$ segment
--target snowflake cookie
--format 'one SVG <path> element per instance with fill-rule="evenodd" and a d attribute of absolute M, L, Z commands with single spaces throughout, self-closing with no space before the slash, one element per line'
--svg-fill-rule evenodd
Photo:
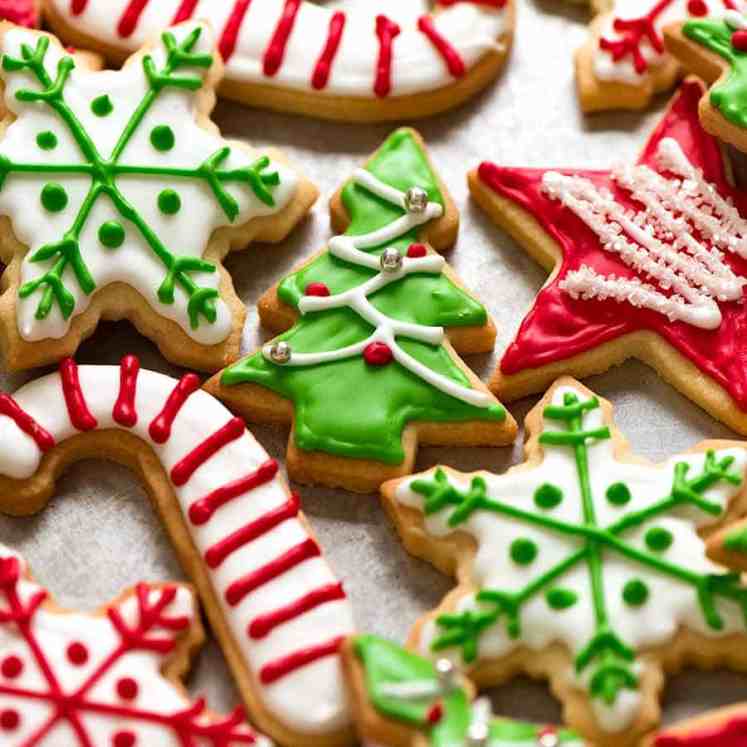
<path fill-rule="evenodd" d="M 261 298 L 259 308 L 262 322 L 275 332 L 286 332 L 251 356 L 226 369 L 207 384 L 208 390 L 253 421 L 293 422 L 286 463 L 293 480 L 325 484 L 363 492 L 376 490 L 384 480 L 411 472 L 418 442 L 447 445 L 509 444 L 517 432 L 512 418 L 456 354 L 486 352 L 494 347 L 495 329 L 484 307 L 463 287 L 437 251 L 453 244 L 458 226 L 457 210 L 430 163 L 421 137 L 410 129 L 395 131 L 331 201 L 332 224 L 339 232 L 325 248 Z"/>
<path fill-rule="evenodd" d="M 372 635 L 349 638 L 343 649 L 345 668 L 351 691 L 358 733 L 364 743 L 386 745 L 390 747 L 525 747 L 583 747 L 582 740 L 573 732 L 550 725 L 536 725 L 494 717 L 488 699 L 482 699 L 473 703 L 474 687 L 458 673 L 451 660 L 443 659 L 434 662 L 385 639 Z"/>
<path fill-rule="evenodd" d="M 270 746 L 271 742 L 248 727 L 240 708 L 225 718 L 207 711 L 204 698 L 190 702 L 180 682 L 204 636 L 193 592 L 187 586 L 175 584 L 140 584 L 92 614 L 63 611 L 51 601 L 48 591 L 33 580 L 24 560 L 0 544 L 0 742 L 6 747 L 210 747 Z"/>
<path fill-rule="evenodd" d="M 330 747 L 349 743 L 351 733 L 349 707 L 339 654 L 341 643 L 354 631 L 351 606 L 341 583 L 333 574 L 300 509 L 299 497 L 288 490 L 277 465 L 247 431 L 244 423 L 200 387 L 199 377 L 189 373 L 179 380 L 140 368 L 137 357 L 127 355 L 119 366 L 78 366 L 68 358 L 58 372 L 30 382 L 12 396 L 0 393 L 0 510 L 13 515 L 29 515 L 42 509 L 54 493 L 54 481 L 68 464 L 93 455 L 122 463 L 141 477 L 165 526 L 185 570 L 195 584 L 253 722 L 285 747 Z"/>
<path fill-rule="evenodd" d="M 517 671 L 549 679 L 552 690 L 563 701 L 567 723 L 591 742 L 611 747 L 632 746 L 657 723 L 664 670 L 675 671 L 685 663 L 723 663 L 740 670 L 747 670 L 747 589 L 739 576 L 707 558 L 705 540 L 726 518 L 741 515 L 747 506 L 743 480 L 747 465 L 747 445 L 737 442 L 707 442 L 656 467 L 631 456 L 626 443 L 612 423 L 611 406 L 569 377 L 556 382 L 527 419 L 527 461 L 501 477 L 484 472 L 466 476 L 443 466 L 383 486 L 385 504 L 408 550 L 458 578 L 459 585 L 436 610 L 417 624 L 410 639 L 413 647 L 434 657 L 444 656 L 467 667 L 466 673 L 482 686 L 496 685 Z"/>
<path fill-rule="evenodd" d="M 0 342 L 10 368 L 26 368 L 61 359 L 93 332 L 99 319 L 127 318 L 159 345 L 166 357 L 177 363 L 213 370 L 236 358 L 246 311 L 221 263 L 228 252 L 255 240 L 280 240 L 308 210 L 317 192 L 289 166 L 222 138 L 208 117 L 222 68 L 211 29 L 206 24 L 189 22 L 168 30 L 128 61 L 122 71 L 92 71 L 81 66 L 53 37 L 7 24 L 0 25 L 1 70 L 6 105 L 13 115 L 0 140 L 0 212 L 7 217 L 0 254 L 8 266 L 4 274 L 5 290 L 0 301 Z"/>

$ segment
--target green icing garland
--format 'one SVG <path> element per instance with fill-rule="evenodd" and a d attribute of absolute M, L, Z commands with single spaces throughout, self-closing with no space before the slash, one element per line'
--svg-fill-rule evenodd
<path fill-rule="evenodd" d="M 226 170 L 220 168 L 231 152 L 229 147 L 221 148 L 196 169 L 187 169 L 158 166 L 138 166 L 119 164 L 121 156 L 161 92 L 168 87 L 194 91 L 202 87 L 203 81 L 197 76 L 176 74 L 183 68 L 210 68 L 213 55 L 192 52 L 203 30 L 197 26 L 180 44 L 170 31 L 161 36 L 167 52 L 166 65 L 159 71 L 151 55 L 143 57 L 143 66 L 150 88 L 128 121 L 108 160 L 100 154 L 93 140 L 66 100 L 64 90 L 76 62 L 69 56 L 61 58 L 54 81 L 44 65 L 51 40 L 40 36 L 35 49 L 23 43 L 20 59 L 7 55 L 2 57 L 2 67 L 6 74 L 28 70 L 40 82 L 42 90 L 21 89 L 15 95 L 19 101 L 46 105 L 58 115 L 78 145 L 86 161 L 79 164 L 31 164 L 15 162 L 6 156 L 0 156 L 0 190 L 10 174 L 81 174 L 90 176 L 92 184 L 71 226 L 60 241 L 43 246 L 30 257 L 29 262 L 41 262 L 56 258 L 54 266 L 41 276 L 23 285 L 19 290 L 20 297 L 25 298 L 42 289 L 42 296 L 36 311 L 36 319 L 46 319 L 56 302 L 64 318 L 68 319 L 74 311 L 75 299 L 63 280 L 67 268 L 71 269 L 80 288 L 88 295 L 95 290 L 96 284 L 84 260 L 80 246 L 80 236 L 99 197 L 107 195 L 123 219 L 132 223 L 165 268 L 165 277 L 157 293 L 162 304 L 173 304 L 177 284 L 189 297 L 188 310 L 191 326 L 197 329 L 201 316 L 211 323 L 216 321 L 215 299 L 219 296 L 216 289 L 198 286 L 190 276 L 194 272 L 215 273 L 215 265 L 205 260 L 173 254 L 120 191 L 115 180 L 119 174 L 157 176 L 204 180 L 228 218 L 233 222 L 239 214 L 239 204 L 224 187 L 225 183 L 247 184 L 262 203 L 275 205 L 270 188 L 280 183 L 278 173 L 263 173 L 270 162 L 265 156 L 246 168 Z M 60 185 L 51 182 L 42 189 L 41 202 L 48 211 L 61 211 L 67 206 L 67 195 Z M 99 116 L 107 116 L 113 108 L 109 95 L 102 95 L 92 102 L 92 110 Z M 57 141 L 53 133 L 43 133 L 36 138 L 40 148 L 52 148 Z M 99 235 L 105 245 L 104 236 L 116 243 L 110 229 Z M 167 137 L 159 136 L 159 144 L 166 144 Z"/>
<path fill-rule="evenodd" d="M 625 533 L 680 506 L 689 505 L 712 516 L 718 516 L 723 509 L 702 497 L 706 490 L 722 481 L 738 485 L 742 477 L 730 471 L 733 456 L 718 461 L 714 451 L 707 452 L 703 471 L 688 478 L 689 466 L 685 461 L 676 464 L 670 493 L 646 509 L 628 513 L 609 526 L 600 526 L 596 517 L 589 468 L 588 442 L 611 437 L 608 427 L 586 429 L 583 423 L 585 414 L 599 407 L 596 397 L 582 402 L 571 392 L 565 394 L 563 404 L 546 406 L 544 416 L 566 426 L 561 430 L 544 432 L 539 438 L 542 444 L 573 449 L 584 521 L 576 524 L 555 518 L 542 509 L 535 513 L 489 497 L 485 478 L 475 476 L 468 491 L 464 492 L 456 488 L 443 470 L 438 469 L 432 478 L 414 480 L 409 487 L 424 498 L 424 514 L 429 517 L 453 506 L 447 525 L 456 529 L 478 511 L 490 512 L 564 536 L 583 540 L 583 545 L 563 560 L 531 581 L 519 593 L 483 588 L 475 595 L 482 608 L 440 616 L 437 621 L 441 631 L 432 644 L 434 652 L 460 646 L 465 662 L 474 662 L 478 655 L 478 644 L 483 632 L 503 622 L 510 637 L 517 640 L 521 634 L 520 612 L 526 604 L 580 564 L 585 564 L 589 574 L 595 620 L 595 634 L 575 659 L 577 673 L 593 668 L 589 681 L 592 696 L 612 705 L 622 689 L 636 689 L 639 683 L 633 667 L 635 653 L 614 631 L 614 620 L 609 620 L 604 581 L 603 553 L 614 553 L 692 587 L 695 592 L 706 623 L 716 631 L 724 626 L 715 604 L 717 598 L 732 600 L 742 608 L 747 626 L 747 588 L 741 587 L 739 573 L 699 574 L 668 561 L 663 556 L 671 541 L 660 529 L 651 529 L 655 541 L 647 542 L 652 553 L 625 542 Z M 624 589 L 624 601 L 634 607 L 646 604 L 648 588 L 633 579 Z M 575 597 L 553 591 L 546 593 L 546 601 L 554 610 L 573 605 Z M 611 493 L 619 496 L 623 494 L 618 482 Z M 513 558 L 517 563 L 527 558 Z"/>
<path fill-rule="evenodd" d="M 482 408 L 470 405 L 439 391 L 396 363 L 374 368 L 360 357 L 297 368 L 273 365 L 259 352 L 224 371 L 222 384 L 229 386 L 252 382 L 266 387 L 295 402 L 295 440 L 300 449 L 324 451 L 346 457 L 374 459 L 397 465 L 405 459 L 401 441 L 404 426 L 411 421 L 455 422 L 469 420 L 504 420 L 506 411 L 500 406 Z M 483 325 L 488 317 L 483 306 L 443 275 L 415 274 L 387 286 L 368 298 L 379 311 L 397 320 L 443 327 Z M 417 140 L 405 129 L 393 133 L 365 168 L 383 182 L 404 191 L 416 184 L 425 189 L 431 202 L 444 203 L 436 179 Z M 306 314 L 292 328 L 278 339 L 287 341 L 297 353 L 339 349 L 366 339 L 373 331 L 369 324 L 347 307 Z M 324 283 L 332 295 L 357 287 L 375 275 L 375 271 L 346 262 L 325 252 L 310 264 L 282 281 L 277 292 L 281 300 L 295 309 L 309 284 Z M 343 188 L 342 199 L 351 221 L 346 235 L 363 235 L 387 225 L 401 216 L 403 212 L 352 181 Z M 429 368 L 469 388 L 470 382 L 444 347 L 399 338 L 400 347 Z M 377 255 L 390 245 L 405 254 L 409 245 L 417 241 L 417 229 L 394 241 L 368 251 Z"/>

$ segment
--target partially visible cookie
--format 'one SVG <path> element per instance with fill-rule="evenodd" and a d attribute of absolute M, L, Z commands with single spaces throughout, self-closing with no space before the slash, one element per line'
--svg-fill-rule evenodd
<path fill-rule="evenodd" d="M 741 704 L 715 710 L 679 723 L 663 730 L 645 742 L 644 747 L 743 747 L 747 742 L 747 705 Z"/>

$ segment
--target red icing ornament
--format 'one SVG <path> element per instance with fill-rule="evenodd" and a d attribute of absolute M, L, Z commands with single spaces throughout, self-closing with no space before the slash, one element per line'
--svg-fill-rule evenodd
<path fill-rule="evenodd" d="M 12 655 L 5 658 L 0 666 L 0 671 L 5 679 L 14 679 L 20 675 L 23 671 L 23 662 L 18 656 Z"/>
<path fill-rule="evenodd" d="M 417 243 L 410 245 L 407 251 L 407 257 L 412 258 L 421 258 L 427 255 L 427 249 L 425 245 Z"/>
<path fill-rule="evenodd" d="M 4 731 L 13 731 L 17 729 L 20 724 L 20 717 L 17 711 L 13 709 L 6 709 L 0 713 L 0 728 Z"/>
<path fill-rule="evenodd" d="M 687 7 L 688 12 L 691 16 L 698 17 L 702 17 L 708 15 L 708 7 L 705 0 L 689 0 Z"/>
<path fill-rule="evenodd" d="M 373 342 L 366 346 L 363 352 L 363 356 L 367 364 L 374 366 L 383 366 L 389 364 L 393 359 L 393 354 L 391 348 L 385 343 L 379 341 Z"/>
<path fill-rule="evenodd" d="M 443 705 L 439 701 L 430 708 L 426 716 L 426 719 L 429 725 L 434 725 L 440 722 L 443 717 L 444 713 Z"/>
<path fill-rule="evenodd" d="M 319 282 L 312 282 L 307 285 L 305 289 L 305 295 L 307 296 L 326 297 L 330 295 L 330 291 L 328 287 L 325 283 Z"/>
<path fill-rule="evenodd" d="M 137 697 L 139 690 L 137 682 L 132 677 L 122 677 L 117 683 L 117 693 L 120 698 L 131 701 Z"/>
<path fill-rule="evenodd" d="M 113 736 L 112 743 L 112 747 L 134 747 L 136 740 L 135 734 L 130 731 L 120 731 Z"/>
<path fill-rule="evenodd" d="M 747 30 L 738 30 L 733 33 L 731 38 L 731 42 L 734 48 L 742 52 L 747 51 Z"/>
<path fill-rule="evenodd" d="M 79 642 L 73 642 L 68 646 L 66 654 L 69 661 L 75 666 L 82 666 L 87 663 L 89 656 L 88 650 L 86 646 Z"/>

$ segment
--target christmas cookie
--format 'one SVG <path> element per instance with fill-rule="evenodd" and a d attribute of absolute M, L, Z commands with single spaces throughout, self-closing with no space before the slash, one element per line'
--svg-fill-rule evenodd
<path fill-rule="evenodd" d="M 58 372 L 29 383 L 12 396 L 0 394 L 0 510 L 15 515 L 29 515 L 41 510 L 54 493 L 55 480 L 71 462 L 91 457 L 112 459 L 132 468 L 144 482 L 187 574 L 196 586 L 253 722 L 282 745 L 330 747 L 350 741 L 350 717 L 338 650 L 344 638 L 353 631 L 351 608 L 341 584 L 333 575 L 299 508 L 299 498 L 288 491 L 276 464 L 247 431 L 243 422 L 200 388 L 200 380 L 192 373 L 179 380 L 141 369 L 135 356 L 126 356 L 120 366 L 78 366 L 68 358 Z"/>
<path fill-rule="evenodd" d="M 28 368 L 61 359 L 94 331 L 99 319 L 128 318 L 174 362 L 214 371 L 237 357 L 246 310 L 221 263 L 228 251 L 245 247 L 251 240 L 280 240 L 295 226 L 316 198 L 315 189 L 287 164 L 223 139 L 209 119 L 221 66 L 208 25 L 187 22 L 165 33 L 128 62 L 122 72 L 94 72 L 81 68 L 53 37 L 7 24 L 0 26 L 1 71 L 6 104 L 14 116 L 0 139 L 0 210 L 5 216 L 0 256 L 8 266 L 3 276 L 5 290 L 0 298 L 0 344 L 10 369 Z"/>
<path fill-rule="evenodd" d="M 493 717 L 489 701 L 485 699 L 472 703 L 473 686 L 461 676 L 449 658 L 434 662 L 384 639 L 371 635 L 349 638 L 343 649 L 344 664 L 351 692 L 359 735 L 364 743 L 386 745 L 390 747 L 540 747 L 583 747 L 582 740 L 570 731 L 552 726 L 540 726 Z"/>
<path fill-rule="evenodd" d="M 734 706 L 722 708 L 698 717 L 690 719 L 665 730 L 645 742 L 644 747 L 743 747 L 747 742 L 747 705 L 742 704 Z"/>
<path fill-rule="evenodd" d="M 226 64 L 226 78 L 221 87 L 221 94 L 251 105 L 336 120 L 373 121 L 408 119 L 431 115 L 455 107 L 489 84 L 504 66 L 512 41 L 514 22 L 514 0 L 440 0 L 432 4 L 422 0 L 359 2 L 347 8 L 327 7 L 306 0 L 74 0 L 45 0 L 47 21 L 66 42 L 91 47 L 116 60 L 133 51 L 154 31 L 191 18 L 207 19 L 217 31 L 220 52 Z"/>
<path fill-rule="evenodd" d="M 250 729 L 239 709 L 225 718 L 207 711 L 204 698 L 190 702 L 180 682 L 205 637 L 193 593 L 188 586 L 140 584 L 91 614 L 65 611 L 53 603 L 47 590 L 34 581 L 23 559 L 0 544 L 0 741 L 7 747 L 182 747 L 196 745 L 207 747 L 270 747 L 270 741 Z"/>
<path fill-rule="evenodd" d="M 563 703 L 566 722 L 592 743 L 612 747 L 632 747 L 657 724 L 664 672 L 675 672 L 684 664 L 725 665 L 744 672 L 747 668 L 747 587 L 738 575 L 707 558 L 705 538 L 728 519 L 743 514 L 747 506 L 744 477 L 747 466 L 747 444 L 726 441 L 702 443 L 693 450 L 655 466 L 631 455 L 624 439 L 612 424 L 611 407 L 571 378 L 557 381 L 527 419 L 526 462 L 501 476 L 483 472 L 466 475 L 442 466 L 383 486 L 385 506 L 409 551 L 459 579 L 457 589 L 415 626 L 409 643 L 420 652 L 461 663 L 478 686 L 493 686 L 520 672 L 549 680 L 553 692 Z"/>
<path fill-rule="evenodd" d="M 743 0 L 591 0 L 595 14 L 588 40 L 576 53 L 575 61 L 577 86 L 581 107 L 586 112 L 615 109 L 641 109 L 649 106 L 655 94 L 671 89 L 681 74 L 680 65 L 665 46 L 664 29 L 666 25 L 692 18 L 701 19 L 706 16 L 723 14 L 726 10 L 745 7 Z"/>
<path fill-rule="evenodd" d="M 704 131 L 698 119 L 698 102 L 704 90 L 698 81 L 686 80 L 636 162 L 608 171 L 528 169 L 509 168 L 486 162 L 469 175 L 472 194 L 495 222 L 504 227 L 525 249 L 552 273 L 504 355 L 490 387 L 506 400 L 541 391 L 563 372 L 581 377 L 601 372 L 631 356 L 647 362 L 688 397 L 739 432 L 747 433 L 747 371 L 741 353 L 747 316 L 743 299 L 747 273 L 747 212 L 744 194 L 732 187 L 719 142 Z"/>
<path fill-rule="evenodd" d="M 397 130 L 331 201 L 332 224 L 340 233 L 319 253 L 261 298 L 259 310 L 263 323 L 275 332 L 289 330 L 254 354 L 210 380 L 206 388 L 250 420 L 275 423 L 293 422 L 286 465 L 293 480 L 331 485 L 362 492 L 373 491 L 386 479 L 411 472 L 418 442 L 437 445 L 474 445 L 511 443 L 517 430 L 511 417 L 456 354 L 491 351 L 496 331 L 484 307 L 465 290 L 437 251 L 453 244 L 458 226 L 457 210 L 430 164 L 422 140 L 414 131 Z"/>

